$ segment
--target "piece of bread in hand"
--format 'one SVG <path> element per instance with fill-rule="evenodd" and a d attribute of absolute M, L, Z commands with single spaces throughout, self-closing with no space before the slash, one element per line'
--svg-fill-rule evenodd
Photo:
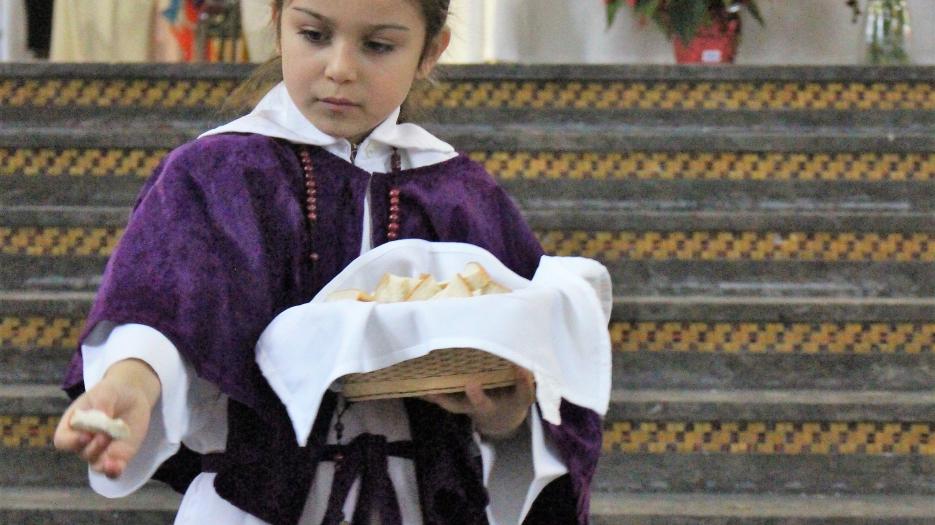
<path fill-rule="evenodd" d="M 70 425 L 73 429 L 95 433 L 103 432 L 107 434 L 114 439 L 127 439 L 130 435 L 130 430 L 127 424 L 123 420 L 111 418 L 101 411 L 94 409 L 88 410 L 76 410 L 72 416 L 70 421 Z"/>

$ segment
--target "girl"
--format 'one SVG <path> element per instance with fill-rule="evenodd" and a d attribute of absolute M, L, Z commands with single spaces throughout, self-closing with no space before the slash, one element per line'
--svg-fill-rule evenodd
<path fill-rule="evenodd" d="M 470 384 L 465 395 L 347 405 L 330 392 L 323 401 L 308 446 L 298 447 L 285 409 L 257 368 L 253 350 L 261 332 L 279 312 L 307 301 L 353 259 L 374 245 L 400 238 L 466 242 L 485 248 L 518 274 L 530 278 L 543 251 L 509 199 L 482 168 L 418 126 L 398 123 L 399 109 L 415 80 L 427 77 L 448 43 L 447 0 L 278 0 L 272 3 L 281 59 L 282 82 L 268 92 L 251 113 L 171 152 L 144 186 L 122 240 L 110 260 L 77 354 L 66 375 L 65 388 L 76 399 L 65 413 L 55 435 L 56 448 L 78 454 L 90 464 L 92 488 L 112 498 L 130 493 L 153 476 L 185 493 L 176 523 L 337 524 L 353 516 L 353 523 L 440 524 L 519 523 L 583 523 L 588 521 L 589 484 L 600 452 L 600 416 L 563 400 L 561 426 L 540 422 L 531 406 L 534 386 L 526 373 L 514 389 L 495 397 Z M 535 457 L 535 468 L 552 472 L 549 485 L 507 482 L 508 491 L 486 491 L 485 482 L 498 478 L 481 464 L 480 449 Z M 123 440 L 73 430 L 68 423 L 74 410 L 95 408 L 129 423 L 132 438 Z"/>

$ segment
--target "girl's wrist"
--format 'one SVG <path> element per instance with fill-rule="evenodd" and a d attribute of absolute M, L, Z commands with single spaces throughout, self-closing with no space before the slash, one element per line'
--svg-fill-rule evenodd
<path fill-rule="evenodd" d="M 523 412 L 522 417 L 510 424 L 499 426 L 490 424 L 486 425 L 474 419 L 474 430 L 479 433 L 482 437 L 492 440 L 504 440 L 513 437 L 526 420 L 527 414 Z"/>
<path fill-rule="evenodd" d="M 117 385 L 137 390 L 142 394 L 151 409 L 155 406 L 161 395 L 161 383 L 157 374 L 147 363 L 141 360 L 132 358 L 116 362 L 105 373 L 104 380 L 112 381 Z"/>

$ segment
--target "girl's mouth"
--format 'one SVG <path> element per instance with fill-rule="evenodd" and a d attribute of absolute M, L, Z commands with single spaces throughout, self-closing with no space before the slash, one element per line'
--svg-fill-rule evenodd
<path fill-rule="evenodd" d="M 347 110 L 357 106 L 358 105 L 347 99 L 332 97 L 325 98 L 319 99 L 327 108 L 334 111 L 338 111 Z"/>

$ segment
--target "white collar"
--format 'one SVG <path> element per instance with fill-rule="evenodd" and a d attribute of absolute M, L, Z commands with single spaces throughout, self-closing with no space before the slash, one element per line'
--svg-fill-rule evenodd
<path fill-rule="evenodd" d="M 253 133 L 287 140 L 294 143 L 322 146 L 328 146 L 343 142 L 349 144 L 346 139 L 330 136 L 317 129 L 301 112 L 290 97 L 283 82 L 279 83 L 264 96 L 251 113 L 226 124 L 203 133 L 200 137 L 232 132 Z M 397 120 L 400 112 L 399 107 L 371 132 L 364 142 L 378 143 L 393 148 L 451 154 L 455 151 L 453 147 L 417 125 L 410 123 L 397 124 Z"/>

